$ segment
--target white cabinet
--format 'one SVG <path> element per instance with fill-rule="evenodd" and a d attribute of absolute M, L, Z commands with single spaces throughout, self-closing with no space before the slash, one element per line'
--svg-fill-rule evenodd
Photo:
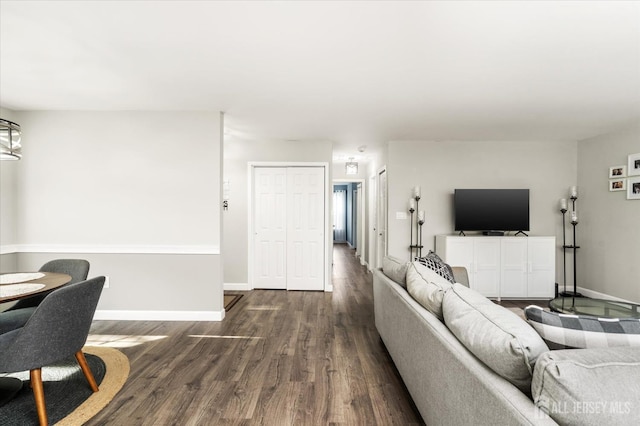
<path fill-rule="evenodd" d="M 488 297 L 503 298 L 553 298 L 555 291 L 555 237 L 500 237 L 478 236 L 454 236 L 438 235 L 436 239 L 436 253 L 446 262 L 453 266 L 466 266 L 469 276 L 470 287 Z"/>

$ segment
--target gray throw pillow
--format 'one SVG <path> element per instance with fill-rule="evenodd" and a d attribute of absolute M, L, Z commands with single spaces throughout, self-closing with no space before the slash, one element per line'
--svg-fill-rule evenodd
<path fill-rule="evenodd" d="M 418 262 L 414 262 L 409 265 L 407 272 L 407 290 L 412 297 L 425 308 L 441 320 L 443 320 L 442 307 L 442 302 L 445 292 L 451 288 L 452 284 L 434 271 Z"/>
<path fill-rule="evenodd" d="M 384 256 L 382 263 L 382 270 L 385 275 L 392 280 L 400 285 L 405 288 L 407 287 L 406 282 L 406 276 L 408 267 L 410 262 L 401 260 L 392 256 Z"/>
<path fill-rule="evenodd" d="M 535 405 L 560 424 L 565 425 L 597 426 L 604 425 L 640 425 L 640 352 L 639 348 L 621 347 L 613 348 L 581 349 L 551 351 L 541 355 L 536 363 L 532 383 L 532 395 Z"/>
<path fill-rule="evenodd" d="M 532 305 L 523 310 L 529 323 L 545 341 L 551 349 L 580 348 L 596 348 L 622 346 L 640 346 L 640 319 L 599 318 L 595 317 L 557 313 L 546 311 L 540 307 Z"/>
<path fill-rule="evenodd" d="M 474 290 L 456 283 L 451 290 L 445 293 L 443 301 L 443 311 L 445 324 L 465 347 L 496 373 L 517 387 L 525 394 L 530 394 L 531 377 L 536 359 L 549 349 L 541 338 L 522 318 L 505 308 L 494 303 Z"/>

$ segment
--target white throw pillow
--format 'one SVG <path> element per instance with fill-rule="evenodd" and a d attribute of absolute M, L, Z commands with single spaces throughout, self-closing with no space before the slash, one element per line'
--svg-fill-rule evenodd
<path fill-rule="evenodd" d="M 542 353 L 549 351 L 548 347 L 534 329 L 516 314 L 501 306 L 496 304 L 472 289 L 457 283 L 445 294 L 442 305 L 445 324 L 465 347 L 496 373 L 510 382 L 526 394 L 530 394 L 531 380 L 535 362 Z"/>
<path fill-rule="evenodd" d="M 403 287 L 406 288 L 406 275 L 408 267 L 410 263 L 409 261 L 403 261 L 399 259 L 392 256 L 384 256 L 382 263 L 382 270 L 385 275 L 389 278 Z"/>
<path fill-rule="evenodd" d="M 446 279 L 431 269 L 416 261 L 410 264 L 407 271 L 407 290 L 412 297 L 425 308 L 441 320 L 443 320 L 442 303 L 445 292 L 451 288 L 452 284 Z"/>

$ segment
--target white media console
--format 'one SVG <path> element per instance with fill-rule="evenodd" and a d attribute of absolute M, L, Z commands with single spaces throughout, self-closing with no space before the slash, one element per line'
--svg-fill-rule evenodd
<path fill-rule="evenodd" d="M 461 236 L 440 235 L 436 237 L 436 252 L 444 261 L 452 266 L 465 266 L 468 272 L 470 287 L 490 298 L 533 299 L 550 299 L 555 297 L 555 272 L 556 250 L 555 237 L 551 236 L 530 237 L 512 236 L 507 237 L 487 236 Z"/>

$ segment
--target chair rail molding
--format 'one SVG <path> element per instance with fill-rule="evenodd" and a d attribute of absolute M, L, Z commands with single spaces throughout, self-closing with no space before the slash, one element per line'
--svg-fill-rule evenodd
<path fill-rule="evenodd" d="M 27 253 L 84 253 L 107 254 L 187 254 L 210 255 L 221 255 L 219 245 L 94 245 L 72 244 L 18 244 L 16 245 L 4 245 L 0 246 L 0 254 Z"/>

